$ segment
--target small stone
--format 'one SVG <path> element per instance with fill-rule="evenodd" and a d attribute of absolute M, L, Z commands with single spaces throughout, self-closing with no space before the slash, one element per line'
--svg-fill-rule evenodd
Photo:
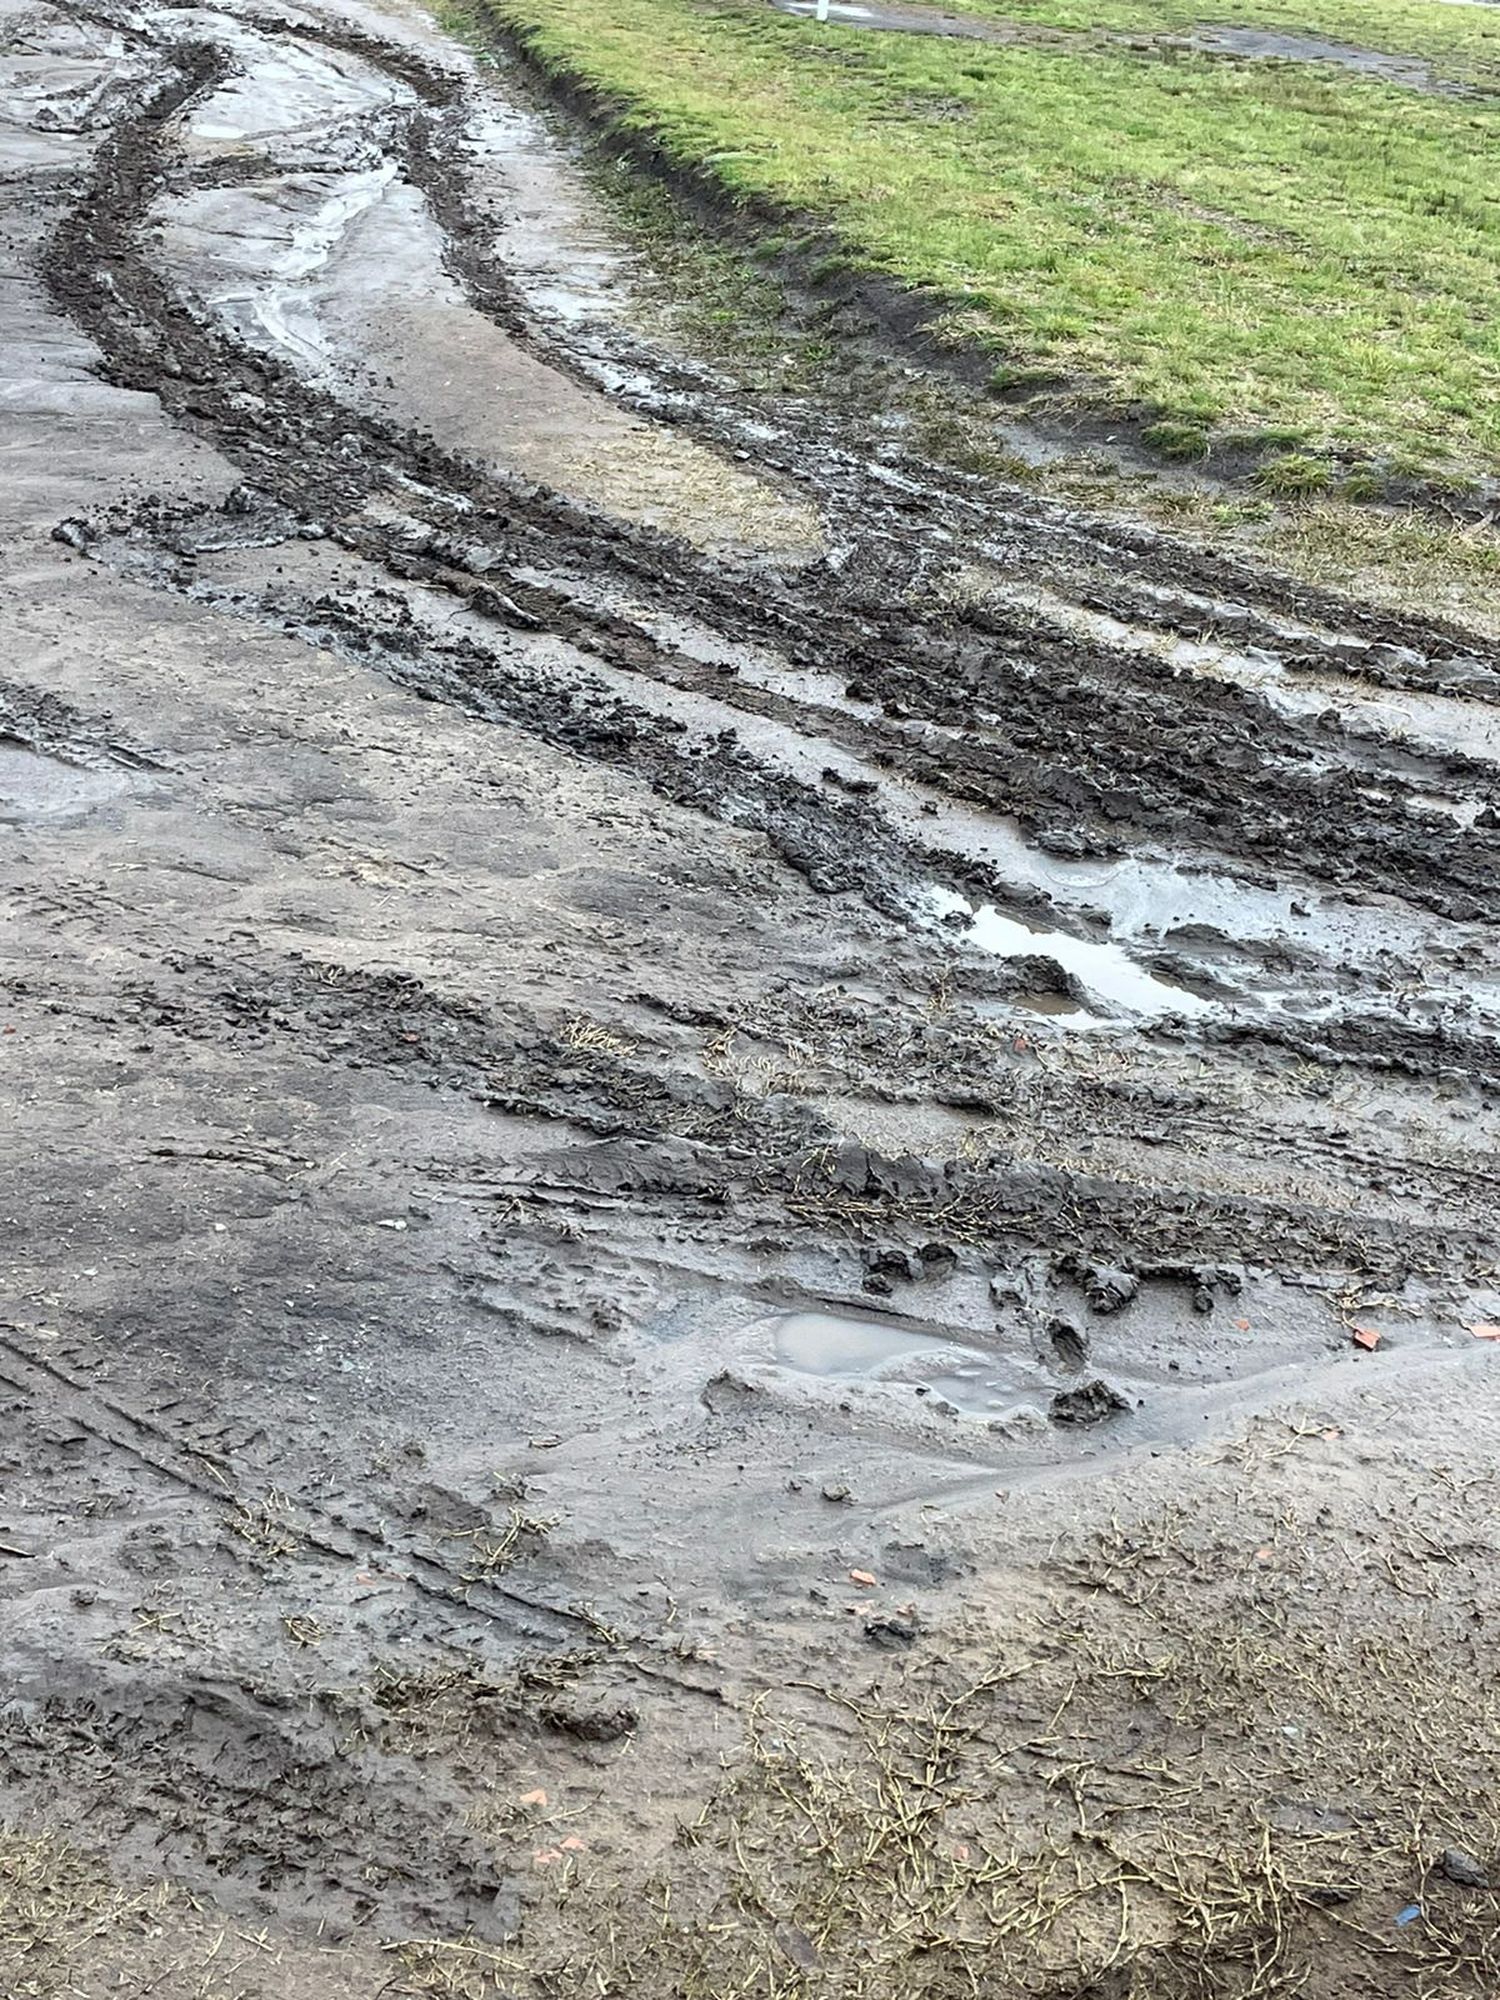
<path fill-rule="evenodd" d="M 1485 1890 L 1490 1888 L 1490 1875 L 1481 1863 L 1465 1850 L 1453 1846 L 1443 1850 L 1439 1863 L 1440 1871 L 1448 1881 L 1462 1887 Z"/>
<path fill-rule="evenodd" d="M 920 1267 L 910 1253 L 894 1247 L 868 1249 L 864 1253 L 864 1262 L 868 1275 L 865 1280 L 865 1289 L 890 1291 L 892 1282 L 909 1282 L 921 1274 Z M 876 1280 L 887 1281 L 877 1287 Z"/>
<path fill-rule="evenodd" d="M 1089 1341 L 1080 1329 L 1067 1320 L 1059 1318 L 1052 1321 L 1048 1328 L 1048 1339 L 1055 1359 L 1059 1367 L 1071 1373 L 1081 1372 L 1087 1361 L 1089 1353 Z"/>
<path fill-rule="evenodd" d="M 1231 1297 L 1238 1297 L 1244 1290 L 1245 1276 L 1243 1267 L 1229 1264 L 1205 1265 L 1196 1266 L 1191 1275 L 1197 1285 L 1209 1291 L 1222 1291 Z"/>
<path fill-rule="evenodd" d="M 986 1425 L 988 1431 L 1001 1437 L 1018 1437 L 1045 1427 L 1047 1418 L 1043 1410 L 1036 1405 L 1021 1403 L 1013 1406 L 1000 1415 L 989 1419 Z"/>
<path fill-rule="evenodd" d="M 1036 844 L 1045 851 L 1063 857 L 1075 858 L 1085 856 L 1089 851 L 1089 844 L 1083 835 L 1075 828 L 1064 826 L 1054 826 L 1041 829 L 1035 836 Z"/>
<path fill-rule="evenodd" d="M 849 1486 L 841 1481 L 832 1481 L 824 1484 L 821 1490 L 823 1499 L 831 1503 L 844 1503 L 849 1501 L 851 1497 Z"/>
<path fill-rule="evenodd" d="M 919 1627 L 913 1619 L 892 1615 L 883 1615 L 868 1619 L 863 1626 L 864 1636 L 874 1644 L 888 1648 L 912 1644 L 918 1635 Z"/>

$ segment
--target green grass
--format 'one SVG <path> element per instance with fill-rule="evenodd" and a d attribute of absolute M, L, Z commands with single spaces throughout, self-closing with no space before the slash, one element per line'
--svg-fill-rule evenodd
<path fill-rule="evenodd" d="M 968 0 L 941 0 L 943 12 L 972 14 L 1071 34 L 1180 35 L 1196 27 L 1253 27 L 1427 60 L 1437 74 L 1479 83 L 1500 81 L 1500 17 L 1483 5 L 1451 5 L 1442 0 Z"/>
<path fill-rule="evenodd" d="M 488 0 L 488 12 L 522 34 L 542 63 L 598 90 L 671 159 L 707 170 L 729 198 L 814 218 L 858 265 L 941 300 L 951 334 L 993 351 L 997 386 L 1135 417 L 1180 456 L 1232 440 L 1277 462 L 1311 454 L 1452 481 L 1500 471 L 1500 317 L 1494 310 L 1500 243 L 1500 99 L 1428 96 L 1318 64 L 1240 62 L 1081 40 L 1002 45 L 816 26 L 747 0 Z M 1054 28 L 1157 34 L 1203 19 L 1308 32 L 1424 57 L 1445 74 L 1500 77 L 1500 11 L 1412 0 L 1041 0 L 956 0 L 968 10 Z"/>

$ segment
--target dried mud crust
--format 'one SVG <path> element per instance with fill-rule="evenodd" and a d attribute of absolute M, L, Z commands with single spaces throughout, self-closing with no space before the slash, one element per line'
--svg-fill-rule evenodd
<path fill-rule="evenodd" d="M 110 807 L 17 813 L 3 1018 L 28 1112 L 2 1188 L 15 1311 L 0 1330 L 0 1641 L 15 1696 L 0 1716 L 0 1797 L 21 1843 L 0 1851 L 0 1966 L 45 1994 L 220 1977 L 181 1904 L 108 1895 L 37 1833 L 65 1806 L 130 1886 L 168 1880 L 292 1956 L 224 1974 L 237 1994 L 747 1992 L 972 1993 L 973 1924 L 1005 1937 L 1006 1993 L 1275 1992 L 1352 1907 L 1380 1948 L 1335 1939 L 1338 1977 L 1369 1990 L 1412 1965 L 1466 1995 L 1488 1948 L 1459 1885 L 1423 1886 L 1445 1844 L 1487 1852 L 1488 1753 L 1468 1818 L 1453 1805 L 1452 1721 L 1485 1619 L 1482 1341 L 1494 1303 L 1495 1005 L 1483 969 L 1496 834 L 1492 759 L 1436 730 L 1426 696 L 1494 709 L 1495 665 L 1466 634 L 1246 574 L 1202 551 L 871 456 L 817 408 L 744 410 L 725 384 L 628 332 L 549 318 L 498 254 L 469 121 L 481 88 L 434 40 L 339 14 L 99 15 L 145 78 L 102 96 L 98 148 L 28 184 L 26 277 L 94 347 L 77 380 L 122 392 L 96 469 L 21 517 L 0 752 L 119 775 Z M 630 376 L 629 400 L 819 512 L 825 553 L 749 558 L 622 523 L 591 491 L 550 492 L 378 411 L 359 375 L 306 366 L 233 328 L 156 227 L 182 191 L 285 185 L 341 156 L 339 119 L 222 152 L 189 144 L 190 116 L 256 64 L 312 49 L 370 69 L 394 87 L 358 142 L 423 200 L 468 305 L 582 388 Z M 1377 1655 L 1319 1640 L 1318 1601 L 1345 1603 L 1349 1547 L 1373 1640 L 1432 1670 L 1442 1756 L 1397 1720 L 1381 1739 L 1379 1800 L 1337 1754 Z M 838 1326 L 944 1344 L 954 1376 L 795 1368 L 777 1329 L 822 1311 Z M 1263 1721 L 1240 1633 L 1270 1631 L 1262 1683 L 1307 1691 L 1255 1739 L 1273 1824 L 1246 1792 L 1166 1788 L 1190 1742 L 1231 1763 Z M 1335 688 L 1324 711 L 1182 667 L 1172 648 L 1234 644 Z M 1473 1407 L 1438 1508 L 1425 1482 L 1440 1410 Z M 1388 1953 L 1386 1902 L 1416 1892 L 1446 1927 Z M 995 954 L 956 898 L 1026 918 L 1035 943 Z M 1424 1633 L 1409 1607 L 1438 1573 L 1474 1606 Z M 1422 1533 L 1371 1528 L 1369 1454 L 1386 1511 L 1419 1490 Z M 1127 898 L 1199 897 L 1208 913 L 1132 928 Z M 1372 688 L 1409 703 L 1410 734 L 1349 722 Z M 1185 1512 L 1130 1535 L 1143 1486 Z M 1006 1395 L 960 1410 L 979 1355 Z M 81 1958 L 45 1929 L 99 1911 Z M 1131 627 L 1130 647 L 1090 635 L 1096 613 Z M 1333 1860 L 1296 1842 L 1357 1828 Z M 1391 1441 L 1415 1411 L 1424 1459 Z"/>

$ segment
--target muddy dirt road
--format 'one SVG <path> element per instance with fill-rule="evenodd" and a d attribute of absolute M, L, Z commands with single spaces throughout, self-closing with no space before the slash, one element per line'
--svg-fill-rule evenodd
<path fill-rule="evenodd" d="M 631 273 L 564 141 L 420 17 L 347 5 L 308 10 L 9 5 L 4 13 L 0 753 L 6 1086 L 0 1783 L 6 1825 L 0 1943 L 18 1992 L 521 1992 L 532 1942 L 646 1876 L 740 1751 L 756 1698 L 798 1685 L 931 1687 L 1016 1618 L 1122 1599 L 1096 1537 L 1172 1506 L 1171 1601 L 1232 1621 L 1244 1567 L 1269 1561 L 1326 1644 L 1355 1593 L 1367 1631 L 1469 1676 L 1494 1630 L 1496 1382 L 1496 1243 L 1500 660 L 1462 629 L 1390 616 L 919 464 L 813 402 L 770 403 L 641 331 Z M 1426 1765 L 1430 1810 L 1476 1813 L 1487 1795 L 1479 1711 L 1460 1707 L 1468 1802 Z M 766 1932 L 812 1993 L 836 1929 Z M 600 1985 L 575 1939 L 550 1991 L 648 1991 L 644 1969 Z M 1415 1866 L 1352 1814 L 1380 1897 Z M 50 1870 L 52 1832 L 106 1857 L 107 1879 Z M 1444 1991 L 1484 1990 L 1455 1946 Z"/>

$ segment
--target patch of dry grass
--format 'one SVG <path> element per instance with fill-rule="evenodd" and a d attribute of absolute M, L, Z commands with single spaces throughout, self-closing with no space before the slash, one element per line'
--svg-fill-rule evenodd
<path fill-rule="evenodd" d="M 786 1688 L 747 1711 L 744 1742 L 706 1806 L 649 1874 L 628 1883 L 570 1875 L 512 1955 L 411 1947 L 428 1993 L 552 2000 L 580 1994 L 670 2000 L 1328 2000 L 1401 1993 L 1425 2000 L 1489 2000 L 1500 1988 L 1500 1897 L 1447 1879 L 1439 1859 L 1451 1847 L 1500 1867 L 1500 1694 L 1475 1637 L 1495 1615 L 1494 1554 L 1457 1513 L 1374 1524 L 1368 1548 L 1334 1541 L 1276 1501 L 1276 1482 L 1291 1454 L 1327 1450 L 1328 1432 L 1306 1424 L 1268 1438 L 1237 1478 L 1247 1501 L 1243 1544 L 1205 1539 L 1187 1511 L 1105 1527 L 1054 1552 L 1046 1607 L 1002 1623 L 988 1614 L 871 1688 Z M 1440 1602 L 1412 1584 L 1439 1576 Z"/>
<path fill-rule="evenodd" d="M 1215 1498 L 1212 1520 L 1186 1501 L 1040 1542 L 1015 1573 L 978 1577 L 959 1621 L 842 1686 L 790 1682 L 749 1702 L 722 1777 L 664 1850 L 595 1847 L 540 1875 L 521 1939 L 413 1937 L 383 1947 L 380 1974 L 360 1990 L 345 1959 L 309 1960 L 295 1982 L 265 1942 L 242 1936 L 163 1883 L 128 1889 L 52 1836 L 0 1835 L 0 1991 L 27 2000 L 128 1993 L 217 2000 L 378 1992 L 404 2000 L 1074 2000 L 1492 1999 L 1500 1984 L 1500 1688 L 1490 1666 L 1500 1604 L 1492 1471 L 1433 1472 L 1414 1485 L 1396 1461 L 1376 1473 L 1321 1416 L 1266 1417 L 1200 1461 Z M 473 1779 L 494 1768 L 496 1734 L 534 1689 L 571 1683 L 588 1656 L 542 1660 L 497 1681 L 460 1656 L 383 1670 L 364 1693 L 394 1751 L 441 1755 Z M 532 1820 L 516 1803 L 491 1829 L 499 1854 L 532 1846 Z M 1456 1881 L 1441 1858 L 1455 1848 L 1489 1871 L 1494 1891 Z M 645 1766 L 610 1780 L 692 1791 L 675 1769 Z"/>
<path fill-rule="evenodd" d="M 1115 474 L 1066 464 L 1035 475 L 1030 481 L 1053 498 L 1070 499 L 1107 513 L 1127 511 L 1171 532 L 1186 532 L 1253 563 L 1268 563 L 1285 575 L 1419 617 L 1444 616 L 1470 627 L 1477 636 L 1500 639 L 1500 533 L 1493 523 L 1450 518 L 1433 509 L 1371 506 L 1331 495 L 1281 507 L 1242 501 L 1225 488 L 1174 489 L 1136 480 L 1123 485 Z"/>
<path fill-rule="evenodd" d="M 555 1519 L 530 1516 L 523 1509 L 512 1507 L 507 1522 L 500 1528 L 487 1526 L 453 1533 L 447 1539 L 467 1543 L 470 1549 L 461 1574 L 461 1581 L 466 1586 L 498 1577 L 535 1551 L 556 1524 Z"/>
<path fill-rule="evenodd" d="M 615 1032 L 584 1016 L 573 1016 L 566 1021 L 559 1037 L 565 1047 L 579 1052 L 620 1057 L 630 1053 L 630 1044 Z"/>
<path fill-rule="evenodd" d="M 507 1990 L 506 1981 L 510 1974 L 525 1971 L 521 1961 L 513 1954 L 474 1940 L 419 1939 L 402 1941 L 386 1948 L 399 1969 L 388 1992 L 415 2000 L 494 2000 L 494 1996 Z"/>
<path fill-rule="evenodd" d="M 1480 634 L 1500 640 L 1500 534 L 1492 524 L 1444 520 L 1424 511 L 1375 509 L 1329 500 L 1287 513 L 1270 526 L 1262 538 L 1268 555 L 1296 575 L 1419 614 L 1443 613 L 1471 625 Z"/>
<path fill-rule="evenodd" d="M 259 1929 L 232 1924 L 206 1910 L 181 1888 L 162 1880 L 127 1886 L 114 1880 L 103 1864 L 52 1830 L 33 1833 L 0 1830 L 0 1991 L 7 2000 L 368 2000 L 374 1989 L 369 1961 L 314 1940 L 301 1943 L 273 1939 Z"/>
<path fill-rule="evenodd" d="M 50 1832 L 35 1837 L 8 1831 L 0 1836 L 0 1980 L 9 2000 L 46 2000 L 73 1990 L 73 1969 L 100 1943 L 123 1935 L 144 1936 L 160 1918 L 172 1894 L 163 1884 L 135 1893 L 116 1888 L 96 1865 Z"/>
<path fill-rule="evenodd" d="M 301 1535 L 294 1521 L 292 1503 L 286 1495 L 273 1488 L 257 1499 L 237 1499 L 226 1517 L 225 1526 L 228 1533 L 244 1546 L 253 1562 L 264 1567 L 296 1552 L 301 1545 Z"/>

